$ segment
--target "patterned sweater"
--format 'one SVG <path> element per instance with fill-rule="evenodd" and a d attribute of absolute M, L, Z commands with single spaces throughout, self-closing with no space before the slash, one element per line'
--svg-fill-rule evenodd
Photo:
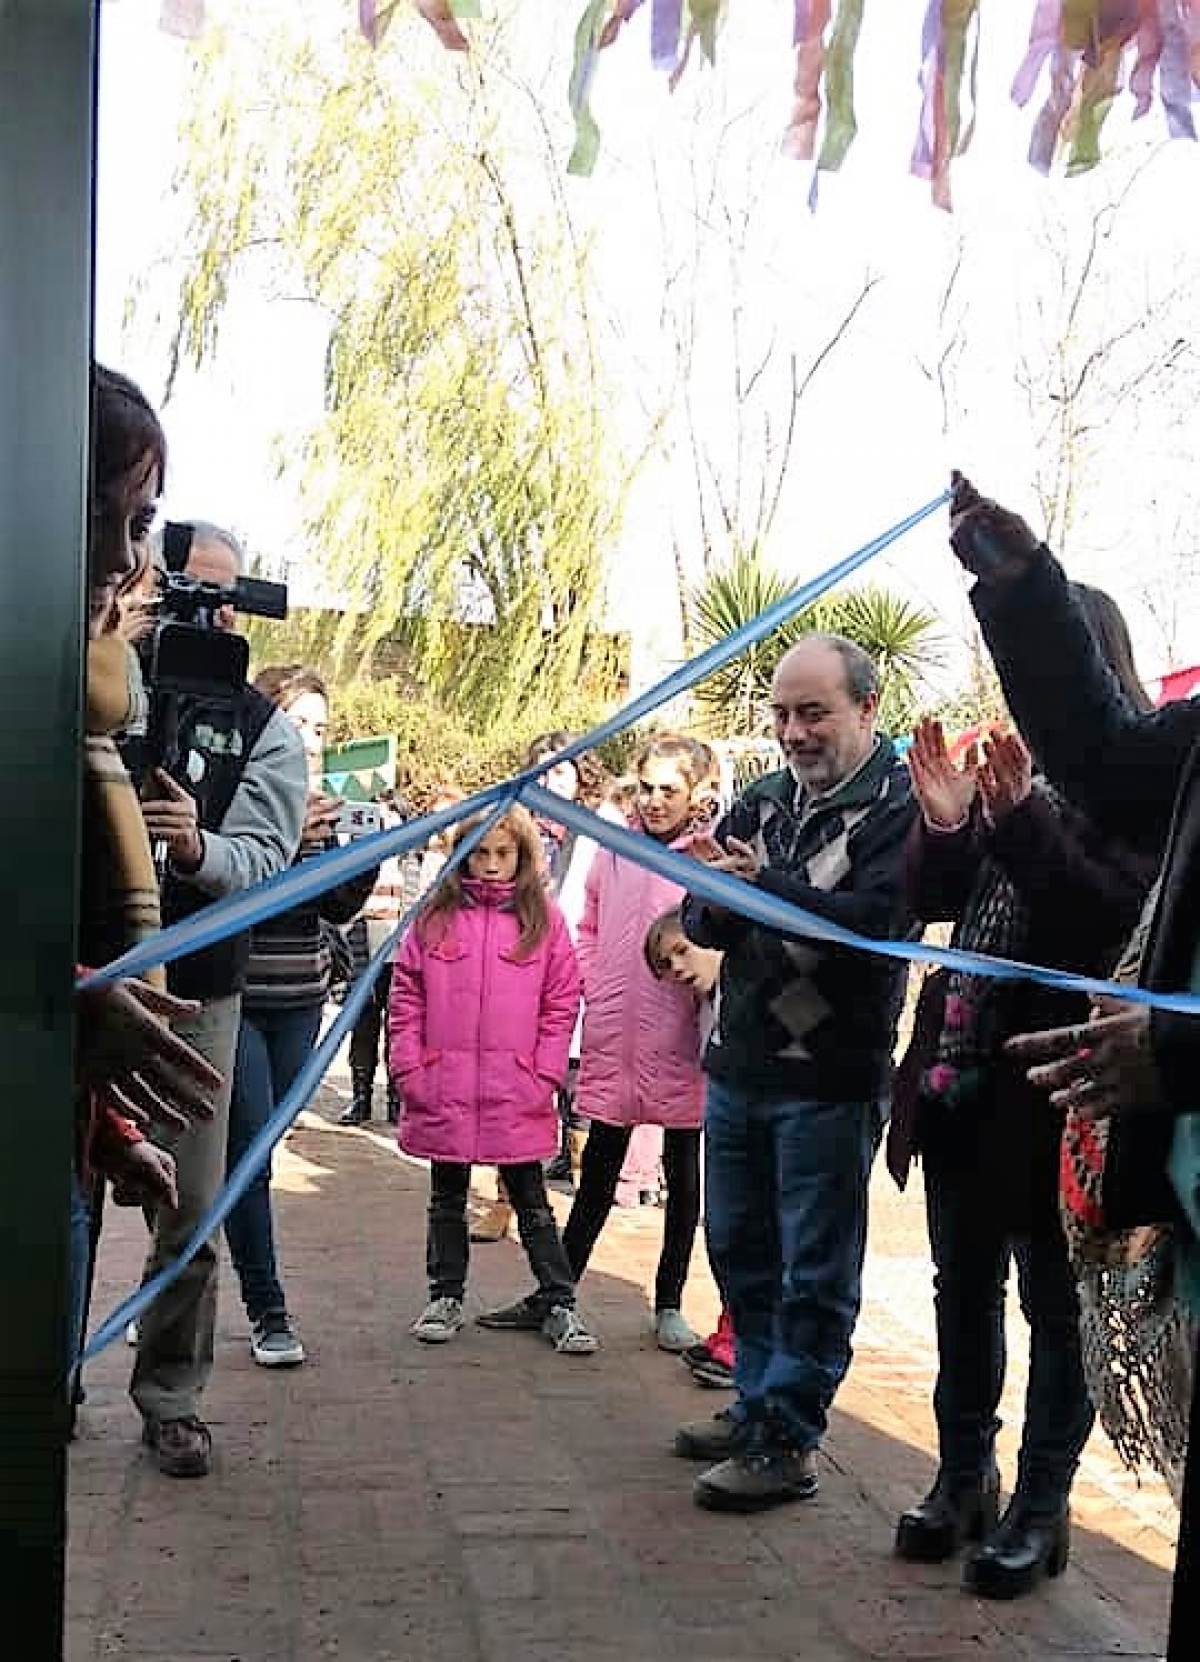
<path fill-rule="evenodd" d="M 310 1007 L 324 1003 L 330 980 L 330 954 L 323 938 L 322 923 L 347 924 L 363 907 L 375 884 L 377 873 L 374 869 L 324 892 L 317 900 L 266 920 L 253 929 L 243 1008 L 249 1015 L 258 1010 Z M 323 848 L 305 847 L 297 858 L 297 863 L 338 845 L 332 838 Z"/>
<path fill-rule="evenodd" d="M 717 1024 L 704 1056 L 708 1074 L 736 1088 L 801 1098 L 845 1101 L 877 1098 L 887 1091 L 895 1027 L 905 982 L 905 966 L 868 954 L 775 932 L 689 896 L 683 905 L 686 932 L 697 944 L 724 950 Z M 731 835 L 750 843 L 764 862 L 756 886 L 859 933 L 883 938 L 905 933 L 913 926 L 904 902 L 904 849 L 916 813 L 907 767 L 898 760 L 890 740 L 881 737 L 868 761 L 840 787 L 820 797 L 807 799 L 787 769 L 760 778 L 736 801 L 715 832 L 720 841 Z"/>

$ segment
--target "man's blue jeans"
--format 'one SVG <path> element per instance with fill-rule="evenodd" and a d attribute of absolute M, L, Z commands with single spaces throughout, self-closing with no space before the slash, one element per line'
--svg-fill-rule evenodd
<path fill-rule="evenodd" d="M 736 1414 L 747 1419 L 774 1418 L 802 1451 L 817 1446 L 825 1432 L 829 1407 L 850 1362 L 852 1333 L 859 1309 L 867 1227 L 869 1177 L 882 1126 L 878 1103 L 793 1100 L 734 1089 L 710 1078 L 706 1102 L 706 1231 L 715 1275 L 726 1294 L 736 1338 Z"/>
<path fill-rule="evenodd" d="M 232 1169 L 284 1097 L 314 1047 L 320 1028 L 322 1006 L 243 1012 L 238 1038 L 228 1132 L 228 1170 Z M 241 1286 L 244 1305 L 252 1324 L 269 1312 L 284 1311 L 286 1304 L 276 1264 L 270 1191 L 270 1165 L 268 1161 L 226 1221 L 226 1236 Z"/>

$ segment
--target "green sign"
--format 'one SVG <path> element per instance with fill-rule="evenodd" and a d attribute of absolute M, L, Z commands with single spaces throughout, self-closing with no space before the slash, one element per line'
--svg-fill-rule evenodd
<path fill-rule="evenodd" d="M 324 758 L 322 790 L 351 801 L 371 801 L 382 792 L 394 789 L 396 784 L 396 742 L 394 737 L 369 737 L 352 740 L 343 745 L 327 749 Z"/>

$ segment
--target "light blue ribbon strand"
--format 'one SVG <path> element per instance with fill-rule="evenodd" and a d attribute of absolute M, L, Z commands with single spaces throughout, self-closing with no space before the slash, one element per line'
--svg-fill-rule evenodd
<path fill-rule="evenodd" d="M 753 883 L 715 869 L 534 785 L 524 788 L 520 799 L 536 813 L 558 820 L 569 829 L 661 875 L 716 906 L 785 935 L 822 941 L 831 945 L 908 962 L 924 963 L 999 980 L 1028 981 L 1059 991 L 1090 996 L 1106 995 L 1137 1004 L 1189 1015 L 1200 1015 L 1200 995 L 1191 992 L 1167 993 L 1037 965 L 913 941 L 876 939 L 856 933 L 756 887 Z"/>
<path fill-rule="evenodd" d="M 186 956 L 314 898 L 330 888 L 362 874 L 386 858 L 406 853 L 465 817 L 489 808 L 537 779 L 553 766 L 601 745 L 698 684 L 756 642 L 766 638 L 946 504 L 950 493 L 944 492 L 884 532 L 806 582 L 723 640 L 674 670 L 590 732 L 575 739 L 554 754 L 457 804 L 304 862 L 254 888 L 224 899 L 151 937 L 101 969 L 93 970 L 80 984 L 85 987 L 101 985 Z"/>
<path fill-rule="evenodd" d="M 203 1216 L 181 1254 L 127 1298 L 98 1326 L 81 1354 L 78 1367 L 96 1357 L 146 1311 L 159 1295 L 177 1279 L 207 1241 L 220 1229 L 267 1162 L 273 1150 L 310 1099 L 372 995 L 375 982 L 395 948 L 396 942 L 424 902 L 424 894 L 414 903 L 378 951 L 351 990 L 337 1017 L 298 1073 L 286 1095 L 246 1149 L 212 1206 Z M 439 878 L 454 870 L 512 803 L 512 795 L 501 801 L 484 820 L 472 828 L 452 852 Z"/>

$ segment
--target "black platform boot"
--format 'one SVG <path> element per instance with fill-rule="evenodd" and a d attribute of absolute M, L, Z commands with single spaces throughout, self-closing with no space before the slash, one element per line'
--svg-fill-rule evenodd
<path fill-rule="evenodd" d="M 1055 1578 L 1063 1572 L 1068 1561 L 1070 1532 L 1069 1515 L 1066 1506 L 1050 1511 L 1043 1507 L 1034 1509 L 1018 1495 L 1013 1498 L 996 1528 L 966 1560 L 963 1573 L 963 1588 L 983 1598 L 1012 1599 L 1029 1593 L 1045 1578 Z"/>
<path fill-rule="evenodd" d="M 338 1124 L 345 1126 L 354 1126 L 370 1122 L 373 1114 L 373 1090 L 374 1074 L 361 1069 L 351 1069 L 352 1099 L 350 1105 L 338 1118 Z"/>
<path fill-rule="evenodd" d="M 917 1505 L 904 1513 L 898 1521 L 894 1549 L 896 1556 L 911 1562 L 938 1563 L 951 1559 L 966 1542 L 983 1540 L 995 1529 L 998 1513 L 999 1473 L 994 1469 L 982 1477 L 955 1478 L 941 1471 L 930 1493 Z"/>

